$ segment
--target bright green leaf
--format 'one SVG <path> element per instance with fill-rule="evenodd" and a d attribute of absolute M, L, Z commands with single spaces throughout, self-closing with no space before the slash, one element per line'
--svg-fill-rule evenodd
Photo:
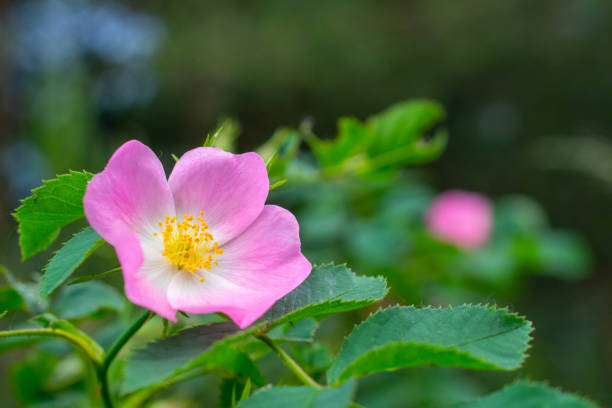
<path fill-rule="evenodd" d="M 436 159 L 443 152 L 447 142 L 447 134 L 445 129 L 439 126 L 445 118 L 445 112 L 441 105 L 428 100 L 413 100 L 397 104 L 382 112 L 369 118 L 365 124 L 354 118 L 341 118 L 338 123 L 338 135 L 335 139 L 322 141 L 313 135 L 306 139 L 327 175 L 344 174 L 364 174 L 395 169 L 399 166 L 424 163 Z"/>
<path fill-rule="evenodd" d="M 338 135 L 336 139 L 330 140 L 321 140 L 315 137 L 307 139 L 316 157 L 324 168 L 328 168 L 340 166 L 346 161 L 364 152 L 365 148 L 372 143 L 374 136 L 373 132 L 357 119 L 353 118 L 340 118 L 338 121 Z"/>
<path fill-rule="evenodd" d="M 76 234 L 58 250 L 45 267 L 41 287 L 41 298 L 44 299 L 54 290 L 65 281 L 84 260 L 96 249 L 101 245 L 104 241 L 92 227 L 87 227 L 80 232 Z"/>
<path fill-rule="evenodd" d="M 355 390 L 355 381 L 350 381 L 337 388 L 327 388 L 319 389 L 307 386 L 282 386 L 265 388 L 257 392 L 250 397 L 238 404 L 238 408 L 284 408 L 288 407 L 297 408 L 337 408 L 348 407 L 350 403 Z"/>
<path fill-rule="evenodd" d="M 445 118 L 445 112 L 441 105 L 431 101 L 423 100 L 415 100 L 399 103 L 376 115 L 369 118 L 366 124 L 373 130 L 375 141 L 368 149 L 368 153 L 372 160 L 384 162 L 385 165 L 406 164 L 415 164 L 425 162 L 437 158 L 446 145 L 447 137 L 445 130 L 436 128 Z M 433 132 L 431 140 L 425 140 L 424 135 Z"/>
<path fill-rule="evenodd" d="M 61 294 L 53 305 L 53 310 L 61 317 L 67 319 L 79 318 L 88 316 L 102 309 L 121 310 L 124 306 L 124 301 L 122 296 L 111 286 L 98 282 L 89 282 L 81 285 L 69 286 L 65 287 Z"/>
<path fill-rule="evenodd" d="M 250 377 L 258 385 L 264 385 L 265 381 L 258 369 L 246 354 L 239 351 L 234 345 L 249 335 L 252 330 L 241 331 L 236 325 L 230 322 L 222 322 L 199 326 L 184 330 L 173 336 L 150 343 L 143 349 L 138 350 L 128 359 L 125 369 L 125 381 L 123 385 L 123 392 L 128 393 L 144 387 L 159 383 L 186 372 L 198 368 L 208 369 L 217 368 L 223 368 L 232 373 Z"/>
<path fill-rule="evenodd" d="M 375 313 L 354 329 L 344 342 L 340 352 L 327 374 L 329 383 L 342 381 L 354 376 L 362 376 L 373 372 L 398 369 L 404 367 L 429 365 L 450 366 L 473 369 L 510 370 L 518 368 L 524 359 L 532 329 L 531 323 L 520 316 L 492 306 L 474 305 L 464 305 L 457 307 L 437 308 L 391 307 Z"/>
<path fill-rule="evenodd" d="M 57 237 L 62 227 L 84 216 L 83 203 L 83 198 L 88 181 L 94 176 L 90 173 L 70 171 L 69 173 L 60 175 L 55 179 L 44 181 L 42 186 L 32 190 L 32 195 L 22 201 L 22 205 L 17 208 L 14 214 L 19 224 L 18 230 L 22 256 L 24 260 L 38 252 L 47 248 Z"/>
<path fill-rule="evenodd" d="M 557 389 L 549 387 L 543 384 L 527 381 L 517 381 L 501 390 L 477 400 L 452 406 L 455 408 L 497 408 L 501 407 L 508 408 L 543 408 L 547 407 L 564 408 L 595 408 L 598 406 L 592 402 L 573 394 L 563 392 Z"/>
<path fill-rule="evenodd" d="M 344 265 L 325 264 L 314 268 L 308 278 L 297 288 L 275 303 L 273 307 L 262 318 L 271 322 L 273 326 L 292 321 L 294 322 L 309 317 L 319 316 L 351 310 L 367 306 L 381 300 L 387 293 L 386 281 L 380 277 L 373 277 L 357 276 L 348 268 Z"/>

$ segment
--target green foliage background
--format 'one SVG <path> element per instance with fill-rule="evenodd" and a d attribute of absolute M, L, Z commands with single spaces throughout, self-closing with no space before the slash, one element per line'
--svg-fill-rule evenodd
<path fill-rule="evenodd" d="M 0 10 L 0 91 L 5 102 L 0 105 L 0 184 L 7 187 L 0 201 L 0 261 L 21 279 L 37 277 L 51 255 L 36 255 L 21 264 L 14 219 L 8 215 L 33 188 L 67 169 L 100 171 L 112 150 L 132 137 L 151 145 L 170 170 L 173 162 L 169 152 L 179 154 L 203 141 L 204 135 L 215 130 L 223 117 L 233 117 L 239 122 L 226 122 L 225 130 L 243 129 L 235 144 L 238 151 L 255 149 L 283 125 L 326 140 L 336 135 L 338 117 L 351 117 L 338 126 L 359 133 L 372 115 L 406 98 L 433 98 L 446 109 L 445 127 L 450 137 L 445 154 L 433 164 L 404 173 L 386 184 L 377 179 L 347 183 L 341 189 L 332 181 L 315 186 L 279 189 L 271 197 L 299 214 L 306 254 L 317 261 L 346 260 L 361 274 L 388 275 L 391 288 L 408 303 L 445 304 L 450 302 L 491 301 L 508 304 L 534 322 L 537 332 L 523 373 L 534 380 L 547 379 L 555 385 L 591 396 L 604 406 L 612 404 L 609 388 L 612 377 L 612 339 L 608 313 L 612 308 L 609 243 L 612 199 L 612 118 L 612 57 L 607 46 L 612 33 L 612 5 L 602 0 L 487 2 L 332 0 L 311 2 L 283 1 L 95 2 L 105 7 L 155 19 L 159 43 L 149 58 L 132 64 L 145 64 L 154 75 L 155 95 L 139 104 L 103 103 L 99 96 L 100 79 L 117 70 L 131 70 L 131 62 L 108 59 L 86 49 L 56 67 L 31 69 L 20 63 L 19 47 L 36 49 L 38 43 L 19 43 L 19 26 L 51 33 L 53 26 L 37 14 L 30 20 L 19 20 L 35 2 L 5 1 Z M 461 188 L 489 193 L 506 213 L 521 214 L 521 226 L 498 220 L 512 246 L 514 259 L 498 261 L 508 254 L 506 241 L 496 241 L 489 251 L 454 267 L 454 274 L 435 276 L 428 272 L 448 266 L 454 250 L 424 243 L 418 253 L 430 263 L 406 266 L 400 258 L 411 241 L 397 238 L 405 230 L 386 227 L 402 225 L 413 230 L 434 190 Z M 364 378 L 357 391 L 366 406 L 393 402 L 376 400 L 383 394 L 399 395 L 398 400 L 434 406 L 493 391 L 515 377 L 506 373 L 462 373 L 452 369 L 406 371 Z M 0 388 L 38 372 L 41 379 L 56 363 L 49 354 L 29 358 L 29 365 L 8 369 L 25 354 L 18 352 L 1 355 Z M 580 232 L 596 257 L 585 280 L 567 265 L 583 264 L 580 253 L 557 249 L 576 237 L 563 235 L 566 229 Z M 100 319 L 86 323 L 93 326 L 113 323 L 98 341 L 102 344 L 124 328 L 129 316 L 108 312 L 119 305 L 101 303 Z M 116 266 L 112 251 L 103 246 L 82 266 L 83 274 L 101 273 Z M 332 318 L 319 334 L 340 348 L 337 332 L 366 317 L 350 315 L 347 319 Z M 41 307 L 7 289 L 2 292 L 16 311 Z M 529 270 L 540 270 L 550 258 L 571 277 L 559 280 L 559 273 L 533 275 Z M 56 250 L 85 224 L 65 228 L 51 249 Z M 514 198 L 510 194 L 530 195 L 546 210 Z M 507 272 L 507 264 L 520 261 L 524 272 L 518 276 Z M 384 242 L 388 251 L 368 252 L 370 242 Z M 302 356 L 313 368 L 326 354 Z M 185 384 L 185 395 L 201 392 L 201 384 Z M 56 295 L 67 303 L 79 295 L 66 290 Z M 20 319 L 18 313 L 0 322 L 5 329 Z M 66 27 L 70 12 L 53 15 Z M 16 395 L 8 404 L 27 401 L 32 395 Z M 122 280 L 115 274 L 108 282 L 119 288 Z M 100 28 L 109 21 L 92 20 L 89 24 Z M 569 255 L 563 259 L 550 253 L 556 250 Z M 389 269 L 389 258 L 402 267 Z M 36 299 L 39 287 L 27 288 Z M 349 238 L 342 226 L 352 225 Z M 216 394 L 216 384 L 204 392 Z M 410 278 L 397 274 L 408 269 Z M 64 381 L 71 381 L 69 366 Z"/>

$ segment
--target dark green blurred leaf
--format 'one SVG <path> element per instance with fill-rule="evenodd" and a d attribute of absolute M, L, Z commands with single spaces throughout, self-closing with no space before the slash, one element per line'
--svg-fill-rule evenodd
<path fill-rule="evenodd" d="M 273 307 L 261 318 L 271 322 L 274 326 L 291 321 L 295 322 L 308 317 L 319 316 L 361 308 L 381 300 L 387 293 L 386 281 L 381 277 L 371 277 L 357 276 L 348 268 L 344 265 L 328 264 L 314 267 L 308 278 L 293 291 L 275 303 Z"/>
<path fill-rule="evenodd" d="M 591 256 L 587 245 L 581 238 L 574 234 L 567 232 L 552 231 L 541 234 L 539 237 L 539 253 L 542 265 L 542 273 L 554 276 L 564 279 L 572 280 L 585 278 L 588 273 L 591 262 Z"/>
<path fill-rule="evenodd" d="M 451 366 L 474 369 L 508 370 L 517 369 L 525 358 L 532 329 L 531 323 L 517 315 L 496 307 L 477 305 L 464 305 L 457 307 L 417 309 L 413 307 L 392 307 L 378 312 L 356 327 L 345 340 L 341 350 L 328 372 L 328 379 L 331 384 L 356 376 L 362 376 L 373 372 L 397 369 L 403 367 L 428 365 Z"/>
<path fill-rule="evenodd" d="M 288 407 L 297 408 L 337 408 L 348 407 L 354 393 L 356 385 L 356 381 L 349 381 L 338 388 L 328 388 L 318 389 L 313 387 L 303 386 L 287 386 L 271 387 L 260 390 L 238 405 L 239 408 L 284 408 Z"/>
<path fill-rule="evenodd" d="M 48 302 L 45 300 L 41 300 L 39 295 L 40 291 L 40 286 L 38 282 L 23 282 L 18 280 L 13 276 L 12 272 L 2 265 L 0 265 L 0 274 L 4 276 L 10 286 L 19 293 L 27 308 L 32 314 L 37 314 L 41 313 L 47 309 Z"/>
<path fill-rule="evenodd" d="M 501 390 L 487 396 L 474 401 L 460 404 L 453 406 L 453 408 L 544 408 L 552 407 L 559 408 L 596 408 L 596 404 L 593 403 L 576 395 L 562 392 L 558 389 L 552 388 L 540 383 L 525 381 L 518 381 L 513 384 L 506 387 Z"/>
<path fill-rule="evenodd" d="M 53 373 L 58 361 L 57 357 L 51 355 L 46 353 L 37 352 L 31 354 L 11 367 L 10 374 L 10 379 L 11 389 L 15 397 L 21 404 L 30 405 L 48 400 L 52 400 L 52 395 L 45 389 L 44 385 L 50 378 Z"/>
<path fill-rule="evenodd" d="M 43 186 L 33 189 L 31 196 L 23 200 L 21 206 L 16 209 L 14 215 L 19 224 L 18 230 L 22 256 L 23 260 L 46 248 L 57 238 L 60 228 L 84 216 L 83 205 L 83 198 L 88 181 L 94 176 L 90 173 L 70 171 L 69 173 L 60 175 L 55 179 L 43 181 Z"/>
<path fill-rule="evenodd" d="M 0 311 L 8 312 L 20 309 L 27 310 L 27 306 L 19 292 L 10 286 L 4 285 L 0 287 Z"/>
<path fill-rule="evenodd" d="M 67 319 L 81 318 L 92 314 L 102 309 L 121 310 L 125 304 L 123 297 L 112 287 L 100 282 L 89 282 L 79 285 L 65 287 L 58 298 L 53 304 L 53 310 L 61 317 Z"/>
<path fill-rule="evenodd" d="M 263 158 L 267 165 L 268 169 L 268 174 L 271 180 L 271 184 L 277 183 L 286 178 L 289 164 L 297 155 L 301 139 L 301 134 L 294 129 L 283 128 L 276 131 L 270 139 L 263 145 L 257 149 L 257 153 Z"/>
<path fill-rule="evenodd" d="M 316 343 L 302 347 L 293 347 L 293 352 L 298 362 L 305 368 L 307 372 L 318 373 L 328 368 L 332 364 L 334 356 L 328 346 L 317 341 Z"/>
<path fill-rule="evenodd" d="M 117 267 L 107 271 L 97 274 L 81 276 L 75 279 L 68 283 L 68 285 L 73 285 L 91 281 L 96 280 L 103 279 L 116 273 L 121 271 L 121 267 Z"/>
<path fill-rule="evenodd" d="M 54 290 L 66 280 L 74 271 L 88 256 L 104 242 L 97 232 L 90 227 L 87 227 L 80 232 L 76 234 L 68 241 L 63 244 L 62 248 L 57 251 L 45 267 L 41 285 L 41 298 L 44 299 Z"/>
<path fill-rule="evenodd" d="M 274 340 L 281 341 L 288 341 L 311 342 L 313 339 L 314 334 L 319 324 L 313 319 L 303 319 L 295 323 L 291 322 L 278 326 L 268 332 L 267 335 Z"/>
<path fill-rule="evenodd" d="M 505 197 L 495 202 L 495 232 L 504 235 L 519 233 L 531 233 L 536 232 L 546 227 L 548 223 L 546 215 L 542 208 L 531 198 L 517 195 Z"/>
<path fill-rule="evenodd" d="M 251 382 L 249 378 L 245 381 L 234 378 L 224 378 L 221 382 L 219 389 L 219 404 L 220 408 L 233 408 L 241 401 L 247 398 L 251 392 Z"/>
<path fill-rule="evenodd" d="M 232 373 L 251 377 L 257 385 L 263 385 L 265 381 L 256 365 L 251 361 L 247 355 L 236 349 L 235 344 L 242 340 L 250 334 L 252 330 L 241 331 L 233 322 L 223 322 L 199 326 L 184 330 L 173 336 L 150 343 L 143 349 L 138 350 L 129 358 L 125 368 L 125 381 L 122 389 L 125 394 L 144 387 L 159 383 L 186 372 L 197 368 L 208 369 L 223 369 Z"/>

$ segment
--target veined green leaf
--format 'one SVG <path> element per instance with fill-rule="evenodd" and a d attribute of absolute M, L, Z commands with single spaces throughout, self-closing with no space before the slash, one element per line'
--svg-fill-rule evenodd
<path fill-rule="evenodd" d="M 544 384 L 521 380 L 514 383 L 494 393 L 474 401 L 460 404 L 453 406 L 453 408 L 496 408 L 500 407 L 509 408 L 542 408 L 546 407 L 565 408 L 596 408 L 597 404 L 573 394 L 563 392 L 557 389 L 549 387 Z"/>
<path fill-rule="evenodd" d="M 248 336 L 254 329 L 242 331 L 232 322 L 222 322 L 199 326 L 184 330 L 173 336 L 150 343 L 145 348 L 138 350 L 128 359 L 125 369 L 125 381 L 123 385 L 123 392 L 128 393 L 144 387 L 159 383 L 194 369 L 199 368 L 207 369 L 218 368 L 225 369 L 233 373 L 248 376 L 258 385 L 264 385 L 265 381 L 259 370 L 246 354 L 239 351 L 233 345 Z"/>
<path fill-rule="evenodd" d="M 45 272 L 42 279 L 40 298 L 44 299 L 70 276 L 83 261 L 96 249 L 105 242 L 92 227 L 87 227 L 76 234 L 59 249 L 44 268 Z"/>
<path fill-rule="evenodd" d="M 125 305 L 123 297 L 111 286 L 98 282 L 88 282 L 81 285 L 69 286 L 65 287 L 60 296 L 53 305 L 53 310 L 61 317 L 67 319 L 81 318 L 92 314 L 101 309 L 121 310 Z"/>
<path fill-rule="evenodd" d="M 292 321 L 297 321 L 309 317 L 319 316 L 351 310 L 367 306 L 381 300 L 387 293 L 386 281 L 381 277 L 373 277 L 357 276 L 348 268 L 344 265 L 328 264 L 314 267 L 308 278 L 297 288 L 275 303 L 263 318 L 275 326 Z"/>
<path fill-rule="evenodd" d="M 22 258 L 25 259 L 46 248 L 56 239 L 62 227 L 84 216 L 83 205 L 83 198 L 88 181 L 93 177 L 92 173 L 71 171 L 69 173 L 60 175 L 55 179 L 43 181 L 43 186 L 33 189 L 32 196 L 26 198 L 13 214 L 19 223 L 19 243 L 21 247 Z"/>
<path fill-rule="evenodd" d="M 350 403 L 355 390 L 355 381 L 349 381 L 338 388 L 327 388 L 319 389 L 307 386 L 282 386 L 265 388 L 257 392 L 250 397 L 238 404 L 238 408 L 284 408 L 288 407 L 297 408 L 337 408 L 348 407 Z"/>
<path fill-rule="evenodd" d="M 216 368 L 216 361 L 235 373 L 251 377 L 255 384 L 262 385 L 263 379 L 257 368 L 246 355 L 238 351 L 236 344 L 243 341 L 254 331 L 263 328 L 262 323 L 242 331 L 231 322 L 223 322 L 194 327 L 180 332 L 174 336 L 151 343 L 145 348 L 136 352 L 128 361 L 126 367 L 126 379 L 123 390 L 129 392 L 163 381 L 198 367 L 207 367 Z M 309 277 L 297 288 L 276 303 L 262 319 L 268 323 L 267 328 L 272 329 L 282 326 L 271 334 L 283 340 L 306 340 L 316 327 L 311 320 L 303 324 L 297 322 L 310 317 L 350 310 L 371 304 L 381 299 L 387 292 L 386 284 L 383 278 L 361 277 L 356 275 L 345 266 L 323 265 L 313 269 Z M 282 325 L 289 322 L 296 322 L 295 327 Z"/>
<path fill-rule="evenodd" d="M 509 370 L 518 368 L 524 359 L 532 329 L 531 323 L 520 316 L 492 306 L 474 305 L 464 305 L 457 307 L 436 308 L 393 307 L 376 312 L 354 329 L 344 342 L 340 352 L 327 374 L 329 383 L 333 383 L 379 371 L 392 370 L 404 367 L 427 365 L 452 366 L 473 369 Z"/>

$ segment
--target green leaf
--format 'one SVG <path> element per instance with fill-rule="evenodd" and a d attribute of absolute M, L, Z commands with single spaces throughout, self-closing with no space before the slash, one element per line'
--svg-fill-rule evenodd
<path fill-rule="evenodd" d="M 308 141 L 315 155 L 323 167 L 328 168 L 340 165 L 350 159 L 364 152 L 366 147 L 372 143 L 374 135 L 369 128 L 368 128 L 357 119 L 353 118 L 340 118 L 338 121 L 338 135 L 336 139 L 330 140 L 322 140 L 312 137 Z"/>
<path fill-rule="evenodd" d="M 238 404 L 238 408 L 284 408 L 288 407 L 297 408 L 340 408 L 349 406 L 356 387 L 355 381 L 350 381 L 337 388 L 327 388 L 319 389 L 307 386 L 287 386 L 271 387 L 265 388 L 257 392 L 250 397 Z"/>
<path fill-rule="evenodd" d="M 555 276 L 563 279 L 572 280 L 585 278 L 589 271 L 591 264 L 591 255 L 587 244 L 578 236 L 568 232 L 558 231 L 549 231 L 539 235 L 539 255 L 542 266 L 542 273 Z"/>
<path fill-rule="evenodd" d="M 43 181 L 43 186 L 33 189 L 32 195 L 22 201 L 22 205 L 17 208 L 14 215 L 18 222 L 19 241 L 23 260 L 46 248 L 55 241 L 62 227 L 84 216 L 83 203 L 83 198 L 88 181 L 93 177 L 92 173 L 71 171 L 66 174 L 60 175 L 55 179 Z"/>
<path fill-rule="evenodd" d="M 492 306 L 474 305 L 463 305 L 458 307 L 436 308 L 392 307 L 380 311 L 372 315 L 353 330 L 343 343 L 341 350 L 327 374 L 329 383 L 334 383 L 373 372 L 398 369 L 404 367 L 429 365 L 450 366 L 473 369 L 510 370 L 518 368 L 526 357 L 525 352 L 528 348 L 529 334 L 533 329 L 531 323 L 520 316 Z"/>
<path fill-rule="evenodd" d="M 564 408 L 596 408 L 597 404 L 573 394 L 563 392 L 557 389 L 549 387 L 544 384 L 521 380 L 514 383 L 494 393 L 474 401 L 460 404 L 453 406 L 453 408 L 496 408 L 500 407 L 509 408 L 543 408 L 547 407 Z"/>
<path fill-rule="evenodd" d="M 68 283 L 68 285 L 73 285 L 91 281 L 96 280 L 103 279 L 116 273 L 120 271 L 121 271 L 121 267 L 117 267 L 97 274 L 81 276 L 75 279 Z"/>
<path fill-rule="evenodd" d="M 348 268 L 344 265 L 327 264 L 314 267 L 308 278 L 297 288 L 275 303 L 269 311 L 264 315 L 263 319 L 272 322 L 273 327 L 290 321 L 294 322 L 308 317 L 321 316 L 361 308 L 381 300 L 387 293 L 386 281 L 381 277 L 373 277 L 357 276 Z"/>
<path fill-rule="evenodd" d="M 379 165 L 419 164 L 437 158 L 445 148 L 447 140 L 447 135 L 445 130 L 441 128 L 435 129 L 445 118 L 445 112 L 441 105 L 431 101 L 423 100 L 416 100 L 399 103 L 380 113 L 368 119 L 367 123 L 375 135 L 375 141 L 368 149 L 368 155 Z M 432 131 L 431 140 L 425 140 L 424 136 Z"/>
<path fill-rule="evenodd" d="M 255 384 L 260 385 L 265 384 L 265 380 L 257 368 L 247 355 L 238 350 L 234 345 L 249 335 L 253 330 L 241 331 L 233 322 L 222 322 L 199 326 L 184 330 L 173 336 L 150 343 L 143 349 L 138 350 L 128 359 L 125 369 L 125 380 L 123 386 L 123 392 L 128 393 L 144 387 L 159 383 L 186 372 L 198 368 L 208 369 L 223 368 L 232 373 L 251 377 Z"/>
<path fill-rule="evenodd" d="M 445 112 L 441 105 L 428 100 L 413 100 L 397 104 L 382 112 L 369 118 L 365 124 L 354 118 L 341 118 L 338 123 L 338 135 L 335 139 L 323 141 L 311 135 L 307 140 L 313 152 L 327 175 L 344 174 L 365 174 L 383 170 L 392 170 L 400 166 L 424 163 L 435 159 L 443 152 L 447 142 L 447 131 L 439 126 L 445 118 Z"/>
<path fill-rule="evenodd" d="M 59 249 L 44 268 L 45 273 L 42 278 L 41 291 L 40 295 L 43 300 L 54 290 L 65 281 L 86 258 L 96 249 L 105 242 L 92 227 L 87 227 L 76 234 Z"/>
<path fill-rule="evenodd" d="M 271 183 L 271 189 L 284 184 L 283 180 L 285 180 L 288 173 L 288 167 L 290 163 L 296 156 L 299 150 L 299 146 L 301 141 L 301 134 L 295 130 L 287 128 L 283 128 L 276 131 L 269 140 L 256 151 L 264 160 L 268 169 L 268 173 Z"/>
<path fill-rule="evenodd" d="M 40 299 L 39 295 L 40 291 L 40 286 L 39 282 L 23 282 L 18 280 L 14 277 L 12 272 L 2 265 L 0 265 L 0 275 L 4 276 L 8 283 L 20 296 L 25 304 L 26 310 L 34 314 L 38 314 L 47 309 L 48 302 Z"/>
<path fill-rule="evenodd" d="M 19 292 L 10 286 L 4 285 L 0 287 L 0 311 L 8 312 L 15 310 L 27 310 L 28 308 L 22 297 Z"/>
<path fill-rule="evenodd" d="M 111 286 L 98 282 L 90 282 L 75 286 L 69 286 L 65 287 L 61 294 L 53 305 L 53 310 L 61 317 L 67 319 L 81 318 L 92 314 L 102 309 L 121 310 L 125 305 L 123 297 Z"/>
<path fill-rule="evenodd" d="M 10 369 L 9 378 L 14 397 L 19 401 L 22 406 L 27 406 L 50 399 L 51 395 L 45 388 L 45 383 L 51 378 L 58 361 L 58 357 L 45 353 L 38 352 L 31 353 L 24 359 L 14 364 Z"/>
<path fill-rule="evenodd" d="M 281 341 L 285 341 L 312 342 L 315 332 L 318 327 L 318 322 L 313 319 L 305 319 L 295 323 L 290 322 L 276 327 L 268 332 L 267 335 L 274 340 Z"/>

